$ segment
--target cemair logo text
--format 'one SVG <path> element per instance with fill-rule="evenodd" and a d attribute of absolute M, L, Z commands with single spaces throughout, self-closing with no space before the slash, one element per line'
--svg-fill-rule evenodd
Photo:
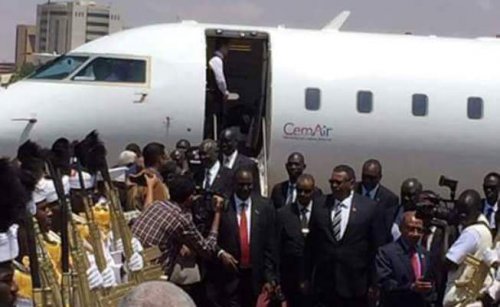
<path fill-rule="evenodd" d="M 283 127 L 283 137 L 286 139 L 304 140 L 321 141 L 331 141 L 333 133 L 333 128 L 326 125 L 319 124 L 308 126 L 304 126 L 298 125 L 292 122 L 287 122 Z"/>

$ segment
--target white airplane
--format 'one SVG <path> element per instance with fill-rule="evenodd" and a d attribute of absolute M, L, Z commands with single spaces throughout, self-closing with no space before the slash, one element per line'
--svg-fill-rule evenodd
<path fill-rule="evenodd" d="M 328 191 L 327 182 L 333 166 L 342 163 L 351 164 L 359 173 L 362 162 L 369 158 L 379 158 L 384 168 L 384 183 L 398 192 L 401 180 L 416 176 L 429 188 L 436 187 L 439 175 L 443 174 L 460 180 L 460 188 L 480 188 L 483 176 L 490 171 L 499 170 L 500 62 L 500 41 L 494 38 L 460 39 L 405 35 L 354 33 L 339 31 L 347 16 L 343 14 L 321 30 L 307 30 L 202 24 L 190 21 L 171 24 L 153 25 L 123 31 L 88 43 L 64 55 L 26 79 L 14 84 L 0 94 L 0 155 L 14 155 L 18 144 L 29 138 L 48 146 L 57 138 L 79 139 L 95 128 L 104 137 L 112 159 L 131 141 L 143 145 L 151 141 L 161 141 L 171 149 L 177 140 L 185 138 L 196 144 L 203 140 L 207 78 L 207 63 L 213 52 L 216 38 L 230 38 L 231 49 L 225 67 L 229 89 L 240 96 L 240 100 L 263 112 L 254 117 L 248 136 L 248 142 L 259 161 L 268 187 L 286 177 L 284 164 L 289 152 L 300 151 L 306 155 L 307 172 L 315 175 L 319 184 Z"/>

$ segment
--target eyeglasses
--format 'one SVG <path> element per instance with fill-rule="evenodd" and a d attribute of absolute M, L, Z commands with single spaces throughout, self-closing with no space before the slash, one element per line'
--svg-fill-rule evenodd
<path fill-rule="evenodd" d="M 298 194 L 303 193 L 308 194 L 314 191 L 312 190 L 314 189 L 303 189 L 297 188 L 296 190 Z"/>

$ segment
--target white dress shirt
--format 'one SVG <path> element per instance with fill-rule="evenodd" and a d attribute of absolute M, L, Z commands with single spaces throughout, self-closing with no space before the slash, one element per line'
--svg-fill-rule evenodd
<path fill-rule="evenodd" d="M 341 201 L 335 200 L 335 206 L 341 205 L 341 220 L 340 224 L 341 228 L 340 234 L 340 238 L 342 238 L 345 232 L 347 227 L 351 209 L 353 196 L 354 192 L 352 190 L 351 193 L 348 197 Z M 331 221 L 333 222 L 334 217 L 335 213 L 335 208 L 331 213 Z"/>
<path fill-rule="evenodd" d="M 233 169 L 235 163 L 236 157 L 237 159 L 238 151 L 236 150 L 229 156 L 224 155 L 223 157 L 224 167 L 231 169 Z"/>
<path fill-rule="evenodd" d="M 306 211 L 307 210 L 305 213 L 308 225 L 310 220 L 312 209 L 313 202 L 312 199 L 306 207 Z M 302 218 L 302 211 L 304 207 L 300 204 L 297 202 L 298 207 L 299 211 L 299 217 Z"/>
<path fill-rule="evenodd" d="M 221 167 L 221 165 L 219 161 L 216 161 L 214 165 L 210 168 L 208 172 L 209 174 L 209 187 L 212 185 Z M 208 188 L 206 185 L 207 179 L 205 173 L 205 177 L 203 183 L 205 189 Z"/>
<path fill-rule="evenodd" d="M 368 197 L 374 201 L 379 188 L 379 185 L 375 186 L 373 189 L 368 192 L 362 183 L 362 194 L 363 196 L 367 196 L 367 191 L 368 193 Z"/>
<path fill-rule="evenodd" d="M 447 252 L 446 257 L 449 260 L 458 265 L 462 263 L 468 254 L 474 255 L 478 248 L 481 240 L 481 236 L 479 232 L 475 229 L 471 227 L 466 227 L 463 231 Z"/>
<path fill-rule="evenodd" d="M 491 229 L 496 229 L 496 225 L 495 216 L 498 209 L 498 202 L 497 202 L 493 205 L 489 204 L 487 200 L 485 200 L 484 203 L 485 204 L 484 208 L 483 213 L 485 217 L 488 217 L 488 212 L 492 207 L 493 211 L 488 221 Z"/>
<path fill-rule="evenodd" d="M 296 201 L 297 192 L 296 185 L 289 181 L 287 187 L 287 194 L 285 202 L 285 204 L 290 204 Z"/>
<path fill-rule="evenodd" d="M 246 204 L 246 212 L 245 210 L 247 225 L 247 227 L 248 239 L 250 243 L 251 227 L 251 216 L 252 204 L 251 197 L 250 197 L 246 200 L 242 200 L 236 196 L 236 194 L 235 193 L 234 198 L 236 207 L 238 226 L 239 226 L 241 222 L 241 218 L 242 210 L 241 204 L 244 203 Z"/>
<path fill-rule="evenodd" d="M 222 94 L 229 94 L 224 73 L 223 64 L 223 54 L 220 52 L 216 51 L 214 56 L 210 59 L 209 64 L 210 67 L 214 74 L 215 80 L 218 88 Z"/>

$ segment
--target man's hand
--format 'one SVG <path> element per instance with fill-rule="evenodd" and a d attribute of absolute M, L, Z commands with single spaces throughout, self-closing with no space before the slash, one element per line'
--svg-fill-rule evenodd
<path fill-rule="evenodd" d="M 226 91 L 224 94 L 223 98 L 223 102 L 226 103 L 230 100 L 228 100 L 229 96 L 229 91 Z"/>
<path fill-rule="evenodd" d="M 302 295 L 307 295 L 309 292 L 310 287 L 310 283 L 307 279 L 299 284 L 299 290 Z"/>
<path fill-rule="evenodd" d="M 269 294 L 270 294 L 274 293 L 275 289 L 275 288 L 272 284 L 268 282 L 263 285 L 263 290 Z"/>
<path fill-rule="evenodd" d="M 154 173 L 150 172 L 145 172 L 144 175 L 146 180 L 146 184 L 148 188 L 152 188 L 156 186 L 156 185 L 159 181 L 158 177 Z"/>
<path fill-rule="evenodd" d="M 190 249 L 185 245 L 182 245 L 180 252 L 180 256 L 185 257 L 190 257 L 188 256 L 192 255 L 192 253 Z"/>
<path fill-rule="evenodd" d="M 415 292 L 423 294 L 430 292 L 432 289 L 432 283 L 427 281 L 418 280 L 412 285 L 411 289 Z"/>
<path fill-rule="evenodd" d="M 230 254 L 224 251 L 223 250 L 219 256 L 219 258 L 225 267 L 230 270 L 234 272 L 236 272 L 238 269 L 238 261 Z"/>
<path fill-rule="evenodd" d="M 216 195 L 214 195 L 212 199 L 214 208 L 214 210 L 216 213 L 220 213 L 223 211 L 224 207 L 224 203 L 225 201 L 223 197 Z"/>

